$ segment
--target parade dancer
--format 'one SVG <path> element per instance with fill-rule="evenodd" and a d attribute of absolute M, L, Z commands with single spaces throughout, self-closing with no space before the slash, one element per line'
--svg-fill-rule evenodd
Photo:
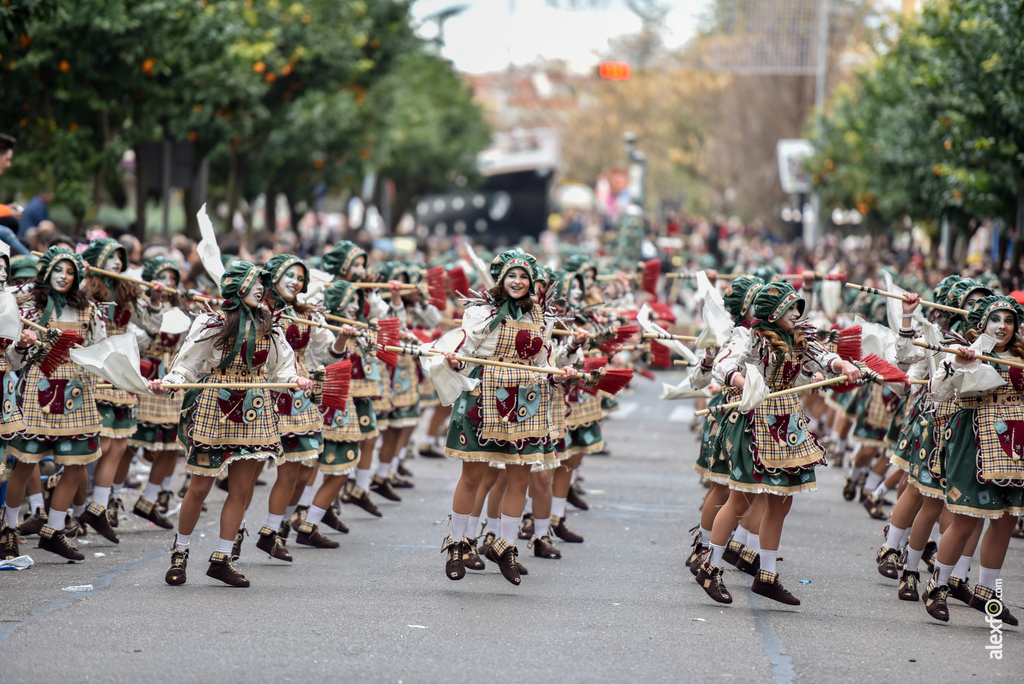
<path fill-rule="evenodd" d="M 39 547 L 73 561 L 83 561 L 84 555 L 65 538 L 64 529 L 69 507 L 86 475 L 86 466 L 101 458 L 100 439 L 102 420 L 95 401 L 95 377 L 62 354 L 60 365 L 45 375 L 38 364 L 31 364 L 22 381 L 21 401 L 26 425 L 25 434 L 14 437 L 8 444 L 8 451 L 18 459 L 8 490 L 9 506 L 19 506 L 25 480 L 35 464 L 50 456 L 64 470 L 52 493 L 47 521 L 40 531 Z M 19 298 L 22 317 L 54 330 L 77 332 L 86 346 L 96 343 L 106 338 L 106 327 L 95 306 L 80 288 L 85 275 L 85 265 L 79 255 L 64 247 L 50 247 L 40 260 L 36 279 Z M 107 520 L 104 507 L 97 504 L 92 512 L 87 508 L 82 516 L 107 539 L 117 539 Z"/>
<path fill-rule="evenodd" d="M 217 476 L 227 470 L 228 494 L 221 511 L 219 538 L 206 575 L 236 587 L 248 587 L 250 583 L 235 565 L 231 554 L 256 480 L 265 464 L 272 463 L 283 453 L 270 391 L 263 388 L 195 388 L 184 392 L 178 438 L 185 448 L 188 470 L 193 476 L 182 504 L 169 568 L 164 578 L 169 585 L 185 584 L 191 536 L 198 521 L 203 504 Z M 270 275 L 250 262 L 234 261 L 220 279 L 222 303 L 221 312 L 200 315 L 192 325 L 187 338 L 164 379 L 150 381 L 151 389 L 161 392 L 163 383 L 296 383 L 300 391 L 313 388 L 312 380 L 298 376 L 293 351 L 280 327 L 274 325 L 272 312 L 262 304 Z"/>
<path fill-rule="evenodd" d="M 799 600 L 783 587 L 776 570 L 777 551 L 784 520 L 791 506 L 793 493 L 816 490 L 814 467 L 824 464 L 825 453 L 812 433 L 808 432 L 799 397 L 792 394 L 766 400 L 747 414 L 733 413 L 721 439 L 733 441 L 729 499 L 716 515 L 712 530 L 710 547 L 695 579 L 710 597 L 721 603 L 732 603 L 732 598 L 722 579 L 722 559 L 729 536 L 757 493 L 768 493 L 766 511 L 760 527 L 760 568 L 751 588 L 753 592 L 790 605 L 799 605 Z M 788 283 L 772 283 L 762 287 L 755 298 L 755 316 L 758 320 L 750 340 L 729 346 L 713 374 L 717 383 L 742 389 L 746 380 L 743 374 L 748 363 L 763 375 L 771 392 L 786 389 L 807 378 L 809 373 L 844 374 L 853 382 L 861 377 L 858 367 L 821 347 L 798 322 L 804 311 L 804 301 Z"/>
<path fill-rule="evenodd" d="M 1024 343 L 1016 337 L 1024 311 L 1011 297 L 991 295 L 980 299 L 970 307 L 964 336 L 968 343 L 974 343 L 983 333 L 996 341 L 990 355 L 1016 363 L 1017 367 L 993 363 L 987 368 L 975 359 L 978 353 L 975 348 L 964 345 L 958 347 L 958 354 L 943 361 L 932 380 L 933 391 L 939 400 L 955 395 L 957 409 L 948 422 L 943 469 L 945 505 L 954 515 L 939 544 L 933 576 L 925 587 L 923 599 L 929 616 L 941 621 L 948 621 L 948 580 L 979 520 L 988 519 L 989 525 L 981 544 L 981 567 L 970 606 L 1016 627 L 1018 621 L 997 597 L 996 590 L 1006 551 L 1018 517 L 1024 513 L 1024 391 L 1024 371 L 1019 366 L 1024 358 Z"/>
<path fill-rule="evenodd" d="M 545 320 L 544 313 L 533 300 L 536 263 L 531 255 L 513 250 L 500 253 L 491 264 L 490 273 L 496 285 L 481 299 L 471 301 L 465 311 L 460 328 L 438 342 L 445 356 L 426 357 L 424 363 L 443 399 L 459 389 L 446 444 L 446 455 L 462 461 L 462 473 L 453 498 L 451 534 L 445 539 L 441 549 L 447 552 L 446 575 L 455 581 L 465 576 L 463 556 L 468 549 L 467 528 L 479 484 L 490 464 L 504 464 L 507 483 L 501 510 L 501 533 L 488 550 L 488 557 L 496 562 L 505 579 L 517 586 L 521 580 L 515 561 L 518 554 L 515 543 L 532 467 L 553 464 L 556 458 L 550 435 L 549 376 L 525 370 L 465 363 L 456 359 L 457 355 L 529 365 L 550 365 L 555 352 L 548 339 L 553 321 Z M 575 368 L 565 366 L 558 380 L 570 380 L 578 376 Z"/>

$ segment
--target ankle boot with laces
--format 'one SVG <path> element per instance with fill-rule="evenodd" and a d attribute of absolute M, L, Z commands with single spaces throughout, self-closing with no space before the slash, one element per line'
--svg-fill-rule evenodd
<path fill-rule="evenodd" d="M 68 542 L 63 532 L 47 525 L 40 530 L 39 548 L 54 553 L 72 561 L 84 561 L 84 555 L 75 547 Z"/>
<path fill-rule="evenodd" d="M 26 536 L 37 534 L 48 521 L 48 517 L 46 513 L 41 507 L 37 507 L 31 515 L 21 522 L 18 527 L 21 535 Z"/>
<path fill-rule="evenodd" d="M 273 558 L 288 562 L 292 562 L 292 557 L 288 551 L 278 538 L 277 531 L 267 525 L 263 525 L 259 531 L 256 546 L 259 549 L 267 553 Z"/>
<path fill-rule="evenodd" d="M 312 523 L 307 520 L 303 520 L 297 527 L 296 543 L 317 548 L 339 548 L 340 543 L 328 538 L 320 531 L 318 526 Z"/>
<path fill-rule="evenodd" d="M 947 585 L 938 585 L 934 576 L 929 580 L 921 597 L 925 604 L 927 613 L 932 617 L 937 620 L 945 622 L 949 622 L 949 613 L 947 603 L 947 599 L 949 590 Z"/>
<path fill-rule="evenodd" d="M 179 550 L 176 543 L 177 536 L 175 542 L 172 546 L 172 555 L 170 565 L 165 575 L 165 580 L 167 584 L 176 586 L 185 584 L 187 578 L 186 574 L 189 549 Z"/>
<path fill-rule="evenodd" d="M 466 568 L 463 559 L 463 549 L 461 543 L 454 541 L 451 535 L 448 535 L 443 542 L 441 548 L 442 552 L 447 552 L 446 565 L 446 576 L 452 580 L 460 580 L 465 576 Z"/>
<path fill-rule="evenodd" d="M 136 502 L 133 508 L 133 513 L 138 516 L 147 520 L 164 529 L 173 529 L 173 523 L 165 516 L 160 512 L 158 504 L 146 500 L 140 497 Z"/>
<path fill-rule="evenodd" d="M 244 588 L 249 587 L 250 583 L 235 566 L 234 561 L 230 556 L 221 552 L 214 552 L 210 558 L 210 565 L 206 575 L 232 586 Z"/>
<path fill-rule="evenodd" d="M 762 569 L 758 573 L 753 582 L 751 588 L 752 592 L 787 605 L 800 605 L 800 601 L 782 586 L 777 573 L 773 573 Z"/>
<path fill-rule="evenodd" d="M 323 524 L 337 531 L 348 534 L 350 530 L 340 518 L 333 505 L 326 510 L 322 520 Z"/>
<path fill-rule="evenodd" d="M 478 542 L 478 538 L 466 538 L 466 545 L 463 551 L 463 562 L 467 570 L 483 570 L 487 567 L 480 555 L 477 546 Z"/>
<path fill-rule="evenodd" d="M 898 589 L 898 599 L 906 601 L 917 601 L 920 597 L 918 588 L 920 577 L 917 571 L 904 570 L 901 576 Z"/>
<path fill-rule="evenodd" d="M 565 522 L 566 520 L 565 516 L 558 517 L 552 516 L 550 522 L 550 529 L 557 536 L 564 541 L 572 543 L 580 543 L 584 542 L 584 538 L 580 535 L 574 532 L 568 528 Z"/>
<path fill-rule="evenodd" d="M 883 576 L 892 579 L 898 579 L 900 575 L 899 562 L 899 550 L 883 546 L 878 551 L 876 555 L 876 560 L 878 572 Z"/>
<path fill-rule="evenodd" d="M 80 518 L 80 521 L 87 524 L 102 536 L 113 543 L 118 544 L 119 540 L 116 534 L 110 524 L 104 506 L 94 501 L 89 504 Z"/>
<path fill-rule="evenodd" d="M 8 560 L 19 557 L 20 553 L 18 546 L 18 541 L 17 528 L 12 528 L 0 522 L 0 560 Z"/>
<path fill-rule="evenodd" d="M 237 561 L 240 557 L 242 544 L 245 536 L 248 536 L 247 527 L 243 524 L 236 534 L 232 547 L 231 558 L 232 561 Z"/>
<path fill-rule="evenodd" d="M 723 572 L 722 568 L 711 564 L 709 557 L 702 562 L 698 570 L 695 580 L 707 594 L 711 598 L 719 603 L 732 604 L 732 597 L 725 585 L 723 579 Z"/>
<path fill-rule="evenodd" d="M 517 561 L 518 552 L 516 547 L 510 544 L 504 538 L 498 538 L 491 546 L 488 551 L 488 558 L 495 562 L 505 579 L 514 585 L 518 586 L 521 582 L 521 574 L 520 567 Z"/>
<path fill-rule="evenodd" d="M 528 543 L 526 548 L 532 548 L 535 556 L 548 559 L 561 559 L 561 552 L 556 548 L 549 534 L 546 534 L 540 538 L 533 536 Z"/>

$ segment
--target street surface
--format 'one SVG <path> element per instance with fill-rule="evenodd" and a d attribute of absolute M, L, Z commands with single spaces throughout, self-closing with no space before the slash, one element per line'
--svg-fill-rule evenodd
<path fill-rule="evenodd" d="M 255 536 L 266 515 L 267 486 L 257 488 L 240 565 L 253 587 L 234 589 L 205 577 L 223 492 L 216 489 L 193 537 L 188 584 L 174 588 L 163 583 L 173 535 L 131 516 L 121 522 L 117 547 L 92 534 L 78 544 L 87 561 L 70 565 L 36 548 L 35 536 L 22 548 L 37 561 L 29 571 L 0 572 L 0 682 L 340 682 L 677 682 L 681 681 L 810 682 L 1021 681 L 1024 664 L 1024 634 L 1007 627 L 1002 661 L 988 659 L 989 629 L 981 614 L 951 599 L 949 625 L 929 619 L 922 604 L 897 601 L 896 582 L 878 575 L 874 560 L 883 525 L 841 497 L 843 474 L 836 468 L 818 470 L 819 492 L 797 497 L 783 533 L 780 571 L 783 582 L 804 604 L 793 609 L 749 593 L 750 577 L 730 568 L 725 577 L 735 603 L 722 607 L 705 596 L 683 564 L 704 491 L 692 469 L 700 439 L 689 428 L 693 401 L 659 402 L 660 381 L 679 381 L 681 373 L 660 373 L 656 384 L 639 379 L 634 392 L 620 396 L 622 409 L 604 424 L 612 456 L 587 456 L 583 470 L 591 511 L 569 510 L 569 526 L 586 537 L 585 544 L 559 544 L 562 560 L 537 559 L 520 540 L 520 559 L 530 570 L 518 588 L 505 581 L 493 565 L 458 582 L 446 580 L 440 545 L 459 468 L 453 461 L 417 458 L 408 462 L 417 486 L 398 504 L 375 497 L 385 516 L 378 520 L 351 506 L 342 507 L 350 535 L 326 531 L 342 545 L 335 551 L 289 545 L 296 562 L 276 562 L 255 548 Z M 1008 604 L 1018 617 L 1024 617 L 1024 542 L 1013 539 L 1002 576 Z M 62 588 L 92 583 L 93 591 L 72 594 Z M 127 493 L 129 512 L 136 494 Z"/>

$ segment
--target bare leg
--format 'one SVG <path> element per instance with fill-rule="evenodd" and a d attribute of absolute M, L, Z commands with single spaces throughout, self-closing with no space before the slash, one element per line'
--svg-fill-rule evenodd
<path fill-rule="evenodd" d="M 506 472 L 507 486 L 502 500 L 501 511 L 502 515 L 517 518 L 521 517 L 525 506 L 526 491 L 530 480 L 530 466 L 520 465 L 507 465 Z"/>
<path fill-rule="evenodd" d="M 729 488 L 724 485 L 712 482 L 710 487 L 704 499 L 702 507 L 700 525 L 703 529 L 708 530 L 712 529 L 715 518 L 718 512 L 729 498 Z"/>
<path fill-rule="evenodd" d="M 6 495 L 5 499 L 7 508 L 11 510 L 20 509 L 24 501 L 27 484 L 37 464 L 19 461 L 16 461 L 12 470 L 9 475 L 7 480 Z M 36 478 L 37 484 L 40 478 Z M 0 526 L 2 526 L 2 521 L 0 521 Z"/>
<path fill-rule="evenodd" d="M 529 491 L 532 499 L 533 516 L 535 520 L 548 520 L 551 515 L 552 485 L 552 474 L 550 470 L 536 472 L 531 474 Z"/>
<path fill-rule="evenodd" d="M 784 521 L 792 505 L 793 496 L 780 496 L 769 494 L 767 498 L 767 507 L 760 526 L 759 537 L 762 551 L 778 551 Z"/>
<path fill-rule="evenodd" d="M 330 508 L 337 497 L 348 478 L 348 474 L 336 475 L 325 473 L 324 479 L 313 500 L 313 506 L 326 510 Z"/>
<path fill-rule="evenodd" d="M 730 490 L 727 501 L 721 508 L 715 518 L 712 528 L 711 543 L 717 546 L 725 546 L 728 542 L 729 538 L 742 516 L 752 504 L 755 494 L 743 492 L 736 490 Z"/>
<path fill-rule="evenodd" d="M 209 493 L 216 478 L 212 476 L 204 476 L 193 473 L 179 512 L 178 533 L 182 535 L 191 535 L 200 517 L 203 504 Z"/>
<path fill-rule="evenodd" d="M 313 469 L 304 467 L 300 461 L 282 463 L 277 469 L 277 477 L 269 495 L 268 508 L 269 512 L 274 515 L 283 515 L 295 491 L 297 482 L 302 471 Z"/>
<path fill-rule="evenodd" d="M 773 495 L 763 493 L 756 495 L 745 517 L 745 522 L 744 526 L 751 534 L 760 535 L 760 531 L 767 508 L 768 502 Z M 792 497 L 784 497 L 789 499 Z"/>
<path fill-rule="evenodd" d="M 239 459 L 228 465 L 228 478 L 229 490 L 222 509 L 220 523 L 220 540 L 234 539 L 241 526 L 246 511 L 251 500 L 254 484 L 263 468 L 263 462 L 249 459 Z"/>
<path fill-rule="evenodd" d="M 499 518 L 501 514 L 502 504 L 502 500 L 507 487 L 507 479 L 505 470 L 499 470 L 498 476 L 495 480 L 488 494 L 487 505 L 487 517 L 494 519 Z M 500 529 L 495 533 L 500 535 Z"/>
<path fill-rule="evenodd" d="M 57 484 L 52 496 L 50 510 L 65 511 L 69 509 L 81 483 L 86 480 L 86 465 L 65 465 L 63 474 Z"/>
<path fill-rule="evenodd" d="M 452 509 L 455 513 L 471 515 L 476 496 L 476 492 L 488 467 L 487 462 L 472 462 L 464 461 L 462 465 L 462 472 L 453 497 Z"/>
<path fill-rule="evenodd" d="M 471 517 L 479 518 L 482 514 L 487 495 L 493 486 L 499 475 L 500 471 L 495 468 L 488 468 L 481 480 L 480 484 L 477 490 L 473 508 L 471 513 Z"/>

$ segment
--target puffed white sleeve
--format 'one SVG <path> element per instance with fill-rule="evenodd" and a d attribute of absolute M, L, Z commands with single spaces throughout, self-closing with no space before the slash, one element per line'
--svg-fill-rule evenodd
<path fill-rule="evenodd" d="M 338 360 L 329 352 L 336 339 L 335 334 L 327 328 L 310 326 L 310 339 L 305 351 L 305 357 L 310 367 L 315 368 L 321 365 L 327 366 Z M 324 322 L 322 315 L 315 313 L 310 316 L 314 321 Z"/>
<path fill-rule="evenodd" d="M 130 323 L 135 325 L 151 337 L 155 337 L 159 332 L 163 322 L 164 311 L 162 306 L 158 306 L 155 309 L 150 306 L 148 298 L 140 297 L 137 301 L 131 316 Z"/>
<path fill-rule="evenodd" d="M 181 347 L 172 362 L 170 370 L 163 378 L 163 382 L 170 384 L 193 383 L 204 373 L 208 365 L 212 365 L 221 356 L 215 353 L 212 337 L 216 334 L 216 328 L 209 325 L 214 318 L 209 314 L 200 314 L 193 323 Z"/>
<path fill-rule="evenodd" d="M 731 386 L 732 377 L 736 373 L 742 374 L 745 369 L 744 365 L 751 353 L 753 345 L 753 340 L 751 331 L 745 327 L 737 326 L 733 330 L 729 341 L 718 356 L 712 375 L 712 378 L 716 385 Z"/>
<path fill-rule="evenodd" d="M 473 306 L 465 310 L 460 328 L 450 331 L 437 340 L 425 347 L 444 352 L 454 352 L 464 356 L 474 356 L 489 333 L 485 328 L 491 318 L 490 307 L 484 306 Z M 468 364 L 463 363 L 458 371 L 450 367 L 442 355 L 428 355 L 421 358 L 421 367 L 431 377 L 441 403 L 447 406 L 453 404 L 462 392 L 475 390 L 480 380 L 467 377 L 462 372 L 468 371 Z"/>
<path fill-rule="evenodd" d="M 706 388 L 712 381 L 714 368 L 716 364 L 716 358 L 709 357 L 706 352 L 699 364 L 692 369 L 688 376 L 692 388 L 697 390 Z M 723 354 L 724 350 L 719 352 L 719 357 Z"/>
<path fill-rule="evenodd" d="M 392 308 L 375 290 L 370 290 L 366 296 L 366 300 L 369 305 L 369 318 L 387 318 L 392 316 Z"/>

